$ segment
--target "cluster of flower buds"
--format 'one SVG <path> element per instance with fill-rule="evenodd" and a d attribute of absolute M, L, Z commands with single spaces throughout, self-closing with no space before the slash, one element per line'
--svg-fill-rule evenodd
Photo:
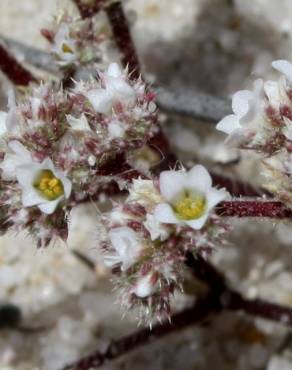
<path fill-rule="evenodd" d="M 115 205 L 110 213 L 103 216 L 103 228 L 99 233 L 105 256 L 105 263 L 112 268 L 116 276 L 115 280 L 121 303 L 125 309 L 137 308 L 139 320 L 151 322 L 153 318 L 160 319 L 170 314 L 170 300 L 176 288 L 182 288 L 182 284 L 186 270 L 185 263 L 186 253 L 199 253 L 205 257 L 217 246 L 224 244 L 224 237 L 228 227 L 213 211 L 214 207 L 228 196 L 228 192 L 214 188 L 208 171 L 202 165 L 197 165 L 188 171 L 182 169 L 177 171 L 171 170 L 162 172 L 158 180 L 148 180 L 140 179 L 134 180 L 129 190 L 129 197 L 121 204 Z"/>
<path fill-rule="evenodd" d="M 292 64 L 285 60 L 273 61 L 272 66 L 282 74 L 278 81 L 264 81 L 260 79 L 254 82 L 254 90 L 250 91 L 246 90 L 237 92 L 233 97 L 232 104 L 233 114 L 222 119 L 217 125 L 217 129 L 228 134 L 227 143 L 242 149 L 254 150 L 262 155 L 262 161 L 264 165 L 264 175 L 267 179 L 265 186 L 279 198 L 292 206 L 292 186 L 291 182 L 292 168 Z"/>
<path fill-rule="evenodd" d="M 10 227 L 15 230 L 28 229 L 29 233 L 36 237 L 40 245 L 45 245 L 56 236 L 67 239 L 67 220 L 70 209 L 78 203 L 95 197 L 101 189 L 114 180 L 122 186 L 123 172 L 127 166 L 127 157 L 135 149 L 142 147 L 155 133 L 157 129 L 156 107 L 153 101 L 154 95 L 148 91 L 142 81 L 133 81 L 129 79 L 126 71 L 122 71 L 117 64 L 111 64 L 105 72 L 99 74 L 99 78 L 84 82 L 78 82 L 72 91 L 63 91 L 60 87 L 49 84 L 41 85 L 16 103 L 14 96 L 10 96 L 8 113 L 0 112 L 0 157 L 1 181 L 0 186 L 1 226 L 6 228 Z"/>
<path fill-rule="evenodd" d="M 63 68 L 67 68 L 73 65 L 82 66 L 90 64 L 90 65 L 94 65 L 97 63 L 99 67 L 105 62 L 109 62 L 106 60 L 107 50 L 111 50 L 111 32 L 105 17 L 102 11 L 97 17 L 88 18 L 83 20 L 79 18 L 75 19 L 65 13 L 63 13 L 55 18 L 51 26 L 51 29 L 42 29 L 42 35 L 51 43 L 51 51 L 55 57 L 59 66 Z"/>

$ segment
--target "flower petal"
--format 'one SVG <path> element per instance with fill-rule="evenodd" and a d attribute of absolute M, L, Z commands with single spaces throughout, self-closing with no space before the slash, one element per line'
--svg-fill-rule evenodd
<path fill-rule="evenodd" d="M 16 172 L 17 168 L 31 162 L 32 160 L 31 156 L 29 152 L 22 144 L 15 140 L 10 142 L 9 142 L 8 146 L 12 151 L 12 153 L 6 153 L 5 157 L 0 166 L 2 170 L 2 179 L 6 181 L 11 181 L 16 179 Z"/>
<path fill-rule="evenodd" d="M 208 212 L 215 206 L 222 201 L 227 198 L 228 198 L 229 194 L 223 189 L 217 190 L 219 189 L 211 188 L 208 192 L 206 196 L 207 198 L 207 206 Z"/>
<path fill-rule="evenodd" d="M 216 129 L 225 133 L 229 135 L 230 134 L 234 132 L 236 130 L 241 128 L 238 117 L 235 116 L 237 115 L 229 115 L 225 117 L 216 125 Z"/>
<path fill-rule="evenodd" d="M 71 115 L 66 115 L 66 118 L 68 123 L 71 127 L 74 130 L 87 131 L 91 131 L 88 121 L 84 113 L 78 118 L 77 118 Z"/>
<path fill-rule="evenodd" d="M 38 208 L 44 213 L 48 214 L 52 214 L 56 209 L 62 197 L 53 201 L 49 201 L 39 204 L 38 203 Z M 42 200 L 43 202 L 43 199 Z"/>
<path fill-rule="evenodd" d="M 187 185 L 188 189 L 192 190 L 193 189 L 202 191 L 204 194 L 212 185 L 212 181 L 211 177 L 209 173 L 204 166 L 200 165 L 195 165 L 187 174 Z"/>
<path fill-rule="evenodd" d="M 115 78 L 122 76 L 122 72 L 121 69 L 117 63 L 111 63 L 108 68 L 107 72 L 107 76 L 108 75 L 112 77 L 117 77 Z"/>
<path fill-rule="evenodd" d="M 154 211 L 154 216 L 159 222 L 169 224 L 175 224 L 180 223 L 180 221 L 175 215 L 170 205 L 165 203 L 157 205 Z"/>
<path fill-rule="evenodd" d="M 164 171 L 160 174 L 159 183 L 160 191 L 162 195 L 167 201 L 171 201 L 173 200 L 180 195 L 180 193 L 184 191 L 186 184 L 186 173 L 182 171 Z"/>
<path fill-rule="evenodd" d="M 116 251 L 119 256 L 122 263 L 122 270 L 125 271 L 135 263 L 136 263 L 140 255 L 143 248 L 143 245 L 138 235 L 135 231 L 128 227 L 121 227 L 113 229 L 109 232 L 109 238 L 113 247 Z"/>
<path fill-rule="evenodd" d="M 152 282 L 153 278 L 152 274 L 148 274 L 140 279 L 134 289 L 134 291 L 133 291 L 136 296 L 141 298 L 145 298 L 151 295 L 155 292 L 156 286 L 156 282 Z"/>
<path fill-rule="evenodd" d="M 272 67 L 281 73 L 285 75 L 290 82 L 292 82 L 292 65 L 289 61 L 285 60 L 279 60 L 272 62 Z"/>
<path fill-rule="evenodd" d="M 254 93 L 248 90 L 242 90 L 237 92 L 233 95 L 232 104 L 232 108 L 235 114 L 236 115 L 240 118 L 244 116 L 249 111 L 250 103 L 250 99 L 251 101 L 254 97 Z"/>
<path fill-rule="evenodd" d="M 33 206 L 38 205 L 43 202 L 44 202 L 44 198 L 39 195 L 37 191 L 32 188 L 33 187 L 29 188 L 28 187 L 22 190 L 22 202 L 24 207 L 29 207 Z"/>
<path fill-rule="evenodd" d="M 206 212 L 199 218 L 195 220 L 185 221 L 184 222 L 193 229 L 196 230 L 200 230 L 205 224 L 209 216 L 207 212 Z"/>
<path fill-rule="evenodd" d="M 95 89 L 86 93 L 85 95 L 92 105 L 95 111 L 102 114 L 109 114 L 112 108 L 112 96 L 110 93 L 103 89 Z"/>

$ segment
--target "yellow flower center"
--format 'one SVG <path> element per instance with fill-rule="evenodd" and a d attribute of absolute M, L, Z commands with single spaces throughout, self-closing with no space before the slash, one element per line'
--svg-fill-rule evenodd
<path fill-rule="evenodd" d="M 40 174 L 36 180 L 34 184 L 34 186 L 45 199 L 50 200 L 54 200 L 58 198 L 62 195 L 64 194 L 64 189 L 61 180 L 54 176 L 53 172 L 50 170 L 42 170 Z"/>
<path fill-rule="evenodd" d="M 191 195 L 187 193 L 185 193 L 185 195 L 177 201 L 174 203 L 173 208 L 178 218 L 182 220 L 192 220 L 197 219 L 201 217 L 205 211 L 206 205 L 206 201 L 205 197 L 199 194 L 193 195 Z"/>
<path fill-rule="evenodd" d="M 74 52 L 72 48 L 66 43 L 63 43 L 62 46 L 62 50 L 65 54 L 66 53 L 74 54 Z"/>

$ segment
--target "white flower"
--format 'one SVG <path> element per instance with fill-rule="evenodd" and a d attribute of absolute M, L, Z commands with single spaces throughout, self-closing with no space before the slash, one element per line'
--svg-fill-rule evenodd
<path fill-rule="evenodd" d="M 138 261 L 144 248 L 143 242 L 141 240 L 138 234 L 132 229 L 128 227 L 120 227 L 112 229 L 109 233 L 109 238 L 111 242 L 112 246 L 115 250 L 117 254 L 112 256 L 105 256 L 105 265 L 112 266 L 118 263 L 122 263 L 122 270 L 125 271 L 135 263 Z"/>
<path fill-rule="evenodd" d="M 58 64 L 64 65 L 69 64 L 75 61 L 76 59 L 76 52 L 75 41 L 70 38 L 68 25 L 62 23 L 58 31 L 55 36 L 55 44 L 53 50 L 58 56 L 61 60 L 62 61 Z"/>
<path fill-rule="evenodd" d="M 16 180 L 16 169 L 20 166 L 32 162 L 32 158 L 30 152 L 19 142 L 15 140 L 10 142 L 9 142 L 8 146 L 11 151 L 6 153 L 4 158 L 0 166 L 2 170 L 2 179 L 6 181 L 11 181 Z"/>
<path fill-rule="evenodd" d="M 229 135 L 236 133 L 242 129 L 249 129 L 256 119 L 261 111 L 261 107 L 263 99 L 263 81 L 259 79 L 254 82 L 254 91 L 245 90 L 239 91 L 233 95 L 232 104 L 232 109 L 234 113 L 225 117 L 217 124 L 216 129 L 225 133 Z"/>
<path fill-rule="evenodd" d="M 65 198 L 69 198 L 72 190 L 72 183 L 63 173 L 55 168 L 53 162 L 48 157 L 41 163 L 36 163 L 32 162 L 16 167 L 16 177 L 22 190 L 22 202 L 24 207 L 36 206 L 43 212 L 47 214 L 52 214 L 60 202 Z"/>
<path fill-rule="evenodd" d="M 149 274 L 141 278 L 135 286 L 133 290 L 133 292 L 136 296 L 141 298 L 145 298 L 155 293 L 155 292 L 157 288 L 157 283 L 156 279 L 153 279 L 153 274 Z"/>
<path fill-rule="evenodd" d="M 124 137 L 125 132 L 125 128 L 123 123 L 118 121 L 114 121 L 109 123 L 108 128 L 109 135 L 111 139 L 122 138 Z"/>
<path fill-rule="evenodd" d="M 163 199 L 161 195 L 157 190 L 154 185 L 152 180 L 134 179 L 136 180 L 133 180 L 131 188 L 129 190 L 129 194 L 128 201 L 131 202 L 136 202 L 140 204 L 144 207 L 147 208 L 151 208 L 162 202 Z"/>
<path fill-rule="evenodd" d="M 143 224 L 150 234 L 151 240 L 155 240 L 159 239 L 162 241 L 166 240 L 169 236 L 169 231 L 165 226 L 165 225 L 160 223 L 153 215 L 149 214 L 147 214 L 146 219 Z"/>
<path fill-rule="evenodd" d="M 96 112 L 104 114 L 110 114 L 112 110 L 113 106 L 116 102 L 121 102 L 128 105 L 134 103 L 136 95 L 135 94 L 135 90 L 126 82 L 125 77 L 122 72 L 120 68 L 117 63 L 113 63 L 109 65 L 108 69 L 105 73 L 101 74 L 101 79 L 104 86 L 100 88 L 91 90 L 87 92 L 83 92 L 92 105 Z"/>
<path fill-rule="evenodd" d="M 82 131 L 91 131 L 91 129 L 88 123 L 88 121 L 84 113 L 82 113 L 82 114 L 79 118 L 75 118 L 75 117 L 71 115 L 67 115 L 66 118 L 68 123 L 71 127 L 73 130 Z"/>
<path fill-rule="evenodd" d="M 206 222 L 213 207 L 227 197 L 227 193 L 223 190 L 218 190 L 212 187 L 212 180 L 207 170 L 202 165 L 195 165 L 189 172 L 183 171 L 165 171 L 160 174 L 159 184 L 161 193 L 165 200 L 165 203 L 160 204 L 155 208 L 154 215 L 159 222 L 169 224 L 185 224 L 196 230 L 201 229 Z"/>

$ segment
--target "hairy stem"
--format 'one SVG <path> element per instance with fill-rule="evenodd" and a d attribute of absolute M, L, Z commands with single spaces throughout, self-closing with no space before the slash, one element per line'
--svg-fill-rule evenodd
<path fill-rule="evenodd" d="M 229 287 L 223 274 L 216 269 L 213 265 L 199 256 L 194 257 L 190 252 L 187 256 L 187 264 L 191 269 L 195 277 L 207 284 L 213 296 L 219 297 L 221 308 L 234 311 L 241 311 L 247 314 L 277 322 L 287 325 L 292 325 L 292 307 L 289 307 L 277 304 L 260 299 L 246 299 L 239 293 Z"/>
<path fill-rule="evenodd" d="M 245 217 L 262 217 L 282 219 L 292 217 L 292 210 L 288 208 L 282 203 L 278 201 L 250 200 L 236 200 L 232 201 L 227 201 L 221 202 L 217 208 L 217 214 L 221 216 L 228 217 L 236 217 L 240 218 Z"/>
<path fill-rule="evenodd" d="M 128 21 L 124 12 L 122 4 L 120 1 L 117 1 L 106 7 L 107 16 L 108 16 L 111 26 L 115 42 L 120 51 L 122 61 L 124 66 L 128 66 L 130 74 L 134 79 L 139 78 L 141 72 L 140 65 L 134 44 L 132 38 Z"/>
<path fill-rule="evenodd" d="M 224 277 L 216 268 L 199 256 L 195 257 L 189 252 L 186 263 L 191 268 L 195 277 L 208 284 L 209 292 L 207 296 L 198 300 L 193 308 L 188 308 L 172 316 L 171 323 L 156 324 L 152 329 L 144 328 L 120 339 L 111 342 L 103 352 L 99 350 L 70 365 L 64 367 L 62 370 L 87 370 L 100 367 L 105 363 L 113 360 L 136 349 L 141 346 L 155 341 L 163 337 L 168 334 L 178 331 L 199 323 L 206 319 L 212 314 L 217 314 L 224 310 L 241 311 L 247 314 L 292 326 L 292 308 L 283 306 L 258 299 L 250 300 L 245 298 L 239 293 L 229 288 Z"/>
<path fill-rule="evenodd" d="M 26 86 L 31 82 L 32 82 L 36 81 L 35 77 L 17 61 L 13 55 L 2 45 L 0 43 L 0 69 L 15 85 L 19 85 Z"/>
<path fill-rule="evenodd" d="M 92 17 L 102 8 L 104 3 L 105 3 L 105 0 L 90 0 L 92 1 L 84 0 L 73 0 L 79 11 L 82 18 L 87 18 Z"/>
<path fill-rule="evenodd" d="M 166 322 L 162 324 L 156 324 L 152 329 L 144 328 L 134 333 L 111 342 L 107 347 L 105 351 L 98 351 L 74 363 L 63 368 L 63 370 L 88 370 L 92 368 L 96 368 L 101 366 L 106 362 L 113 360 L 141 346 L 155 341 L 171 333 L 176 332 L 190 326 L 201 322 L 209 316 L 210 314 L 218 312 L 220 308 L 217 302 L 213 298 L 208 296 L 208 297 L 197 301 L 194 307 L 183 310 L 183 311 L 172 316 L 171 322 Z"/>

